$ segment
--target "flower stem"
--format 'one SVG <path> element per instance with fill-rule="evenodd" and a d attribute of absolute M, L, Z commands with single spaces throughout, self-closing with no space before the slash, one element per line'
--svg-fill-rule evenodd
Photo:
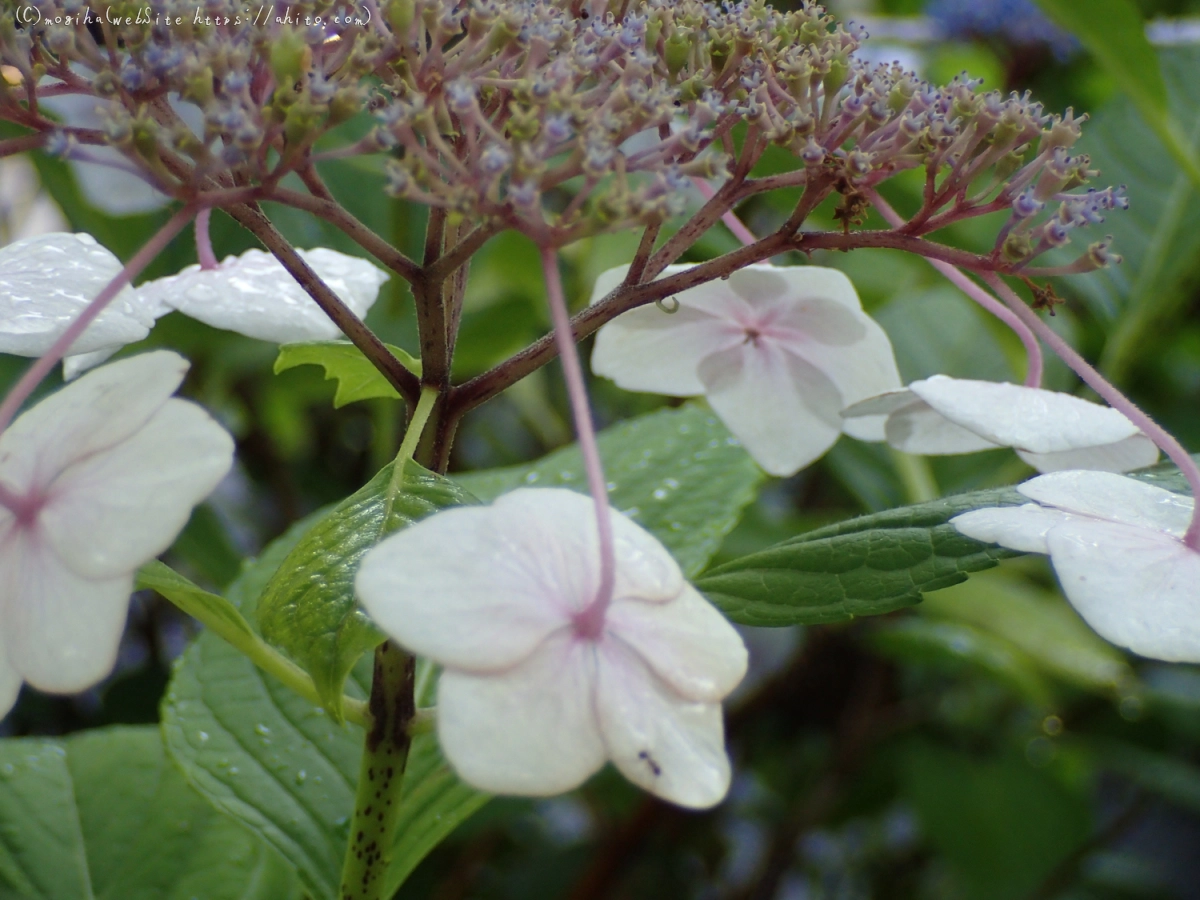
<path fill-rule="evenodd" d="M 755 243 L 758 239 L 731 209 L 722 214 L 721 219 L 733 234 L 746 246 Z M 693 184 L 706 201 L 710 200 L 716 195 L 716 191 L 705 179 L 698 177 L 692 177 Z"/>
<path fill-rule="evenodd" d="M 392 859 L 396 825 L 400 811 L 403 776 L 412 739 L 408 729 L 416 714 L 414 695 L 415 659 L 387 640 L 375 651 L 375 666 L 368 708 L 368 721 L 348 845 L 344 862 L 338 900 L 382 900 L 385 896 L 385 881 Z"/>
<path fill-rule="evenodd" d="M 595 598 L 575 621 L 579 635 L 594 637 L 600 633 L 608 606 L 611 602 L 615 579 L 615 556 L 613 534 L 606 487 L 578 351 L 573 337 L 568 311 L 564 299 L 556 252 L 553 248 L 543 248 L 541 252 L 542 265 L 556 342 L 561 360 L 590 491 L 595 505 L 600 551 L 600 584 Z"/>
<path fill-rule="evenodd" d="M 1090 387 L 1111 406 L 1123 414 L 1161 449 L 1178 467 L 1187 479 L 1194 498 L 1200 501 L 1200 471 L 1191 457 L 1178 441 L 1109 382 L 1062 338 L 1058 335 L 998 276 L 990 272 L 981 276 L 1007 304 L 1011 310 Z M 1191 549 L 1200 551 L 1200 503 L 1198 503 L 1183 542 Z"/>
<path fill-rule="evenodd" d="M 1011 311 L 985 291 L 964 273 L 950 263 L 926 257 L 928 263 L 979 305 L 1011 328 L 1024 345 L 1027 356 L 1027 371 L 1024 385 L 1030 387 L 1040 387 L 1043 375 L 1043 358 L 1041 348 L 1034 333 Z M 876 191 L 868 190 L 868 197 L 887 222 L 897 228 L 907 223 Z"/>
<path fill-rule="evenodd" d="M 402 487 L 406 465 L 412 459 L 434 406 L 440 394 L 438 388 L 431 386 L 424 386 L 421 391 L 416 407 L 408 424 L 400 447 L 395 458 L 393 470 L 386 496 L 384 522 L 389 521 L 392 507 L 396 496 Z"/>
<path fill-rule="evenodd" d="M 194 225 L 195 237 L 198 259 L 202 270 L 213 270 L 218 268 L 218 262 L 213 251 L 209 231 L 209 226 L 211 215 L 211 208 L 207 207 L 197 213 Z"/>
<path fill-rule="evenodd" d="M 5 430 L 18 410 L 50 371 L 65 355 L 78 338 L 131 280 L 139 275 L 196 214 L 192 206 L 184 206 L 161 228 L 147 242 L 68 326 L 45 353 L 29 368 L 0 404 L 0 433 Z"/>

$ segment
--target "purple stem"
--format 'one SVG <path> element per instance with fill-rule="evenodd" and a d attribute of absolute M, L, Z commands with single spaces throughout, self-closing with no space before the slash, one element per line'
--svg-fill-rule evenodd
<path fill-rule="evenodd" d="M 1148 437 L 1177 465 L 1188 481 L 1194 498 L 1200 501 L 1200 471 L 1191 457 L 1179 442 L 1111 384 L 1075 350 L 1049 327 L 1017 294 L 994 273 L 986 273 L 981 276 L 1022 320 L 1090 387 L 1111 406 L 1121 412 Z M 1198 503 L 1183 541 L 1191 550 L 1200 551 L 1200 503 Z"/>
<path fill-rule="evenodd" d="M 178 212 L 150 239 L 88 305 L 55 341 L 45 354 L 35 361 L 0 404 L 0 434 L 6 429 L 17 411 L 56 364 L 61 360 L 73 343 L 132 279 L 136 277 L 195 216 L 195 208 L 186 206 Z"/>
<path fill-rule="evenodd" d="M 1024 384 L 1028 387 L 1040 387 L 1043 375 L 1043 358 L 1041 348 L 1034 333 L 1009 309 L 985 291 L 964 273 L 950 263 L 925 257 L 928 263 L 979 305 L 1011 328 L 1020 339 L 1027 353 L 1027 372 Z M 876 191 L 868 191 L 868 197 L 886 221 L 894 227 L 901 228 L 907 223 Z"/>
<path fill-rule="evenodd" d="M 209 233 L 209 225 L 211 214 L 211 208 L 206 207 L 196 215 L 194 227 L 197 253 L 201 270 L 214 270 L 218 268 L 218 262 L 213 251 Z"/>
<path fill-rule="evenodd" d="M 602 633 L 607 609 L 611 602 L 615 581 L 615 555 L 613 533 L 606 486 L 577 348 L 575 344 L 567 308 L 565 303 L 555 249 L 542 248 L 541 259 L 551 315 L 590 491 L 595 505 L 600 549 L 600 583 L 596 596 L 589 605 L 574 617 L 575 633 L 586 639 L 596 640 Z"/>
<path fill-rule="evenodd" d="M 736 215 L 732 210 L 728 210 L 720 217 L 734 235 L 746 246 L 755 243 L 758 239 Z M 693 177 L 692 182 L 707 202 L 716 195 L 716 191 L 705 179 L 698 177 Z"/>

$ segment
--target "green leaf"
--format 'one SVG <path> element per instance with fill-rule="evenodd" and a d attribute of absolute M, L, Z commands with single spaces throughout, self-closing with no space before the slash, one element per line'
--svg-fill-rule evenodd
<path fill-rule="evenodd" d="M 206 623 L 223 637 L 236 644 L 241 640 L 253 640 L 255 635 L 249 624 L 233 604 L 221 596 L 205 591 L 158 560 L 152 560 L 137 570 L 136 589 L 156 591 L 186 613 Z"/>
<path fill-rule="evenodd" d="M 959 514 L 973 509 L 1019 505 L 1030 502 L 1013 487 L 965 493 L 930 502 L 875 513 L 820 528 L 716 567 L 694 582 L 733 621 L 748 625 L 771 626 L 825 623 L 884 613 L 920 602 L 922 594 L 965 582 L 969 573 L 991 568 L 1001 559 L 1025 555 L 1019 552 L 977 542 L 960 534 L 948 521 Z M 1129 476 L 1177 493 L 1187 493 L 1187 480 L 1175 465 L 1166 463 L 1134 473 Z M 1093 655 L 1086 659 L 1060 659 L 1059 675 L 1093 680 L 1113 676 L 1111 660 L 1106 664 Z M 1054 646 L 1043 646 L 1027 635 L 1026 650 L 1053 656 Z M 1060 638 L 1074 627 L 1059 622 Z"/>
<path fill-rule="evenodd" d="M 301 890 L 295 872 L 275 852 L 235 822 L 222 815 L 189 787 L 176 768 L 168 762 L 156 727 L 90 731 L 62 742 L 28 739 L 0 741 L 0 822 L 9 823 L 0 827 L 0 896 L 54 900 L 190 900 L 268 900 L 298 898 Z"/>
<path fill-rule="evenodd" d="M 394 464 L 388 464 L 366 485 L 308 529 L 264 589 L 257 606 L 257 621 L 266 640 L 282 649 L 311 675 L 330 715 L 340 721 L 343 682 L 359 658 L 386 638 L 356 604 L 353 581 L 361 559 L 381 538 L 443 508 L 474 501 L 453 482 L 409 462 L 406 467 L 402 489 L 396 494 L 389 511 L 387 499 Z"/>
<path fill-rule="evenodd" d="M 1147 38 L 1140 13 L 1131 0 L 1091 0 L 1087 4 L 1073 0 L 1036 0 L 1050 17 L 1075 34 L 1101 63 L 1117 84 L 1132 100 L 1141 118 L 1155 133 L 1166 149 L 1187 174 L 1194 185 L 1200 188 L 1200 161 L 1184 130 L 1169 110 L 1167 87 L 1155 53 Z"/>
<path fill-rule="evenodd" d="M 379 370 L 349 341 L 296 342 L 282 345 L 274 365 L 275 374 L 303 365 L 319 365 L 324 369 L 327 380 L 338 380 L 333 405 L 338 408 L 353 402 L 375 398 L 399 399 L 399 395 Z M 419 376 L 421 372 L 421 363 L 401 348 L 386 343 L 387 348 L 405 368 Z"/>
<path fill-rule="evenodd" d="M 184 530 L 179 534 L 171 548 L 173 553 L 184 559 L 219 589 L 223 589 L 238 575 L 242 560 L 219 517 L 210 504 L 204 503 L 195 508 Z"/>
<path fill-rule="evenodd" d="M 1045 708 L 1052 706 L 1052 692 L 1030 659 L 1010 643 L 977 628 L 965 624 L 932 620 L 922 617 L 908 617 L 890 622 L 870 635 L 870 643 L 878 651 L 901 662 L 933 664 L 953 671 L 965 665 L 972 666 L 1008 685 L 1035 705 Z"/>
<path fill-rule="evenodd" d="M 664 409 L 608 427 L 597 436 L 612 504 L 657 537 L 675 558 L 689 578 L 701 571 L 753 498 L 764 475 L 711 411 L 694 404 L 676 409 Z M 470 492 L 486 502 L 521 486 L 562 486 L 586 493 L 587 487 L 578 446 L 573 445 L 550 454 L 534 464 L 453 476 Z"/>
<path fill-rule="evenodd" d="M 1091 829 L 1088 798 L 1068 788 L 1047 769 L 1037 769 L 1016 753 L 997 758 L 981 758 L 923 741 L 912 743 L 902 757 L 903 796 L 914 808 L 924 833 L 960 878 L 962 891 L 954 893 L 977 900 L 1019 900 L 1029 896 L 1060 860 L 1087 839 Z"/>
<path fill-rule="evenodd" d="M 1089 690 L 1108 694 L 1127 689 L 1134 679 L 1134 674 L 1123 653 L 1097 636 L 1062 598 L 1017 574 L 1001 571 L 987 573 L 964 584 L 926 596 L 922 611 L 927 615 L 971 626 L 1018 650 L 1039 670 L 1061 681 Z"/>
<path fill-rule="evenodd" d="M 210 801 L 262 837 L 295 866 L 308 890 L 317 898 L 336 896 L 346 846 L 363 738 L 361 729 L 334 723 L 325 713 L 259 670 L 213 634 L 204 633 L 177 662 L 162 716 L 168 750 L 188 779 Z M 384 896 L 390 896 L 428 851 L 485 803 L 489 797 L 461 783 L 448 768 L 432 734 L 414 739 L 403 783 L 401 818 Z M 255 584 L 262 584 L 294 547 L 303 545 L 307 531 L 319 530 L 324 519 L 294 528 L 266 549 L 258 561 L 248 566 L 230 589 L 230 597 L 242 597 L 248 613 Z M 364 697 L 369 687 L 370 666 L 359 665 L 346 683 L 348 691 Z"/>
<path fill-rule="evenodd" d="M 1079 149 L 1087 152 L 1107 183 L 1126 184 L 1131 208 L 1108 216 L 1098 232 L 1114 236 L 1113 248 L 1125 258 L 1121 264 L 1063 282 L 1109 315 L 1121 312 L 1104 350 L 1100 366 L 1119 384 L 1149 338 L 1181 313 L 1190 294 L 1185 288 L 1200 270 L 1200 204 L 1196 204 L 1197 189 L 1160 143 L 1147 140 L 1135 104 L 1126 97 L 1118 97 L 1100 110 L 1086 129 Z M 1193 47 L 1164 48 L 1161 58 L 1173 115 L 1189 133 L 1188 140 L 1194 148 L 1200 140 L 1200 49 Z"/>
<path fill-rule="evenodd" d="M 980 491 L 865 516 L 822 528 L 717 567 L 696 581 L 696 585 L 733 621 L 751 625 L 817 624 L 888 612 L 920 601 L 922 593 L 965 581 L 967 573 L 993 567 L 999 559 L 1020 554 L 1002 548 L 990 547 L 959 534 L 948 520 L 960 513 L 981 507 L 1020 505 L 1028 500 L 1010 488 Z"/>
<path fill-rule="evenodd" d="M 1146 36 L 1141 14 L 1131 0 L 1089 0 L 1085 4 L 1075 0 L 1035 0 L 1052 19 L 1075 35 L 1100 62 L 1121 88 L 1146 109 L 1149 114 L 1165 115 L 1167 111 L 1167 91 L 1154 50 Z"/>

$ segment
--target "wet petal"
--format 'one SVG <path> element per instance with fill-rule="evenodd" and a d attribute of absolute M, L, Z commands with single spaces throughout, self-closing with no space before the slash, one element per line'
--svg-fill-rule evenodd
<path fill-rule="evenodd" d="M 705 391 L 696 371 L 703 359 L 742 340 L 745 332 L 737 324 L 733 309 L 744 305 L 727 287 L 708 284 L 677 294 L 678 308 L 670 314 L 652 303 L 624 313 L 602 327 L 597 334 L 591 360 L 593 373 L 610 379 L 626 390 L 651 392 L 677 396 L 693 396 Z M 593 296 L 593 303 L 620 284 L 628 266 L 600 274 Z M 670 275 L 689 267 L 669 267 L 662 275 Z"/>
<path fill-rule="evenodd" d="M 1038 453 L 1048 453 L 1115 443 L 1136 434 L 1138 429 L 1120 412 L 1067 394 L 1011 384 L 950 378 L 940 375 L 912 383 L 908 387 L 935 410 L 957 424 L 994 443 Z"/>
<path fill-rule="evenodd" d="M 128 573 L 168 548 L 186 523 L 194 506 L 209 494 L 231 468 L 234 448 L 231 436 L 201 408 L 184 400 L 168 399 L 139 430 L 117 445 L 86 457 L 70 466 L 54 481 L 39 520 L 57 555 L 83 577 L 108 578 Z"/>
<path fill-rule="evenodd" d="M 606 755 L 593 709 L 595 645 L 563 635 L 548 639 L 524 662 L 501 674 L 475 675 L 447 668 L 441 675 L 438 689 L 438 733 L 443 752 L 460 777 L 472 786 L 494 793 L 545 796 L 561 793 L 578 786 L 603 765 Z"/>
<path fill-rule="evenodd" d="M 0 618 L 4 622 L 3 636 L 8 664 L 33 686 L 48 692 L 73 693 L 91 687 L 112 671 L 125 623 L 129 598 L 133 588 L 133 573 L 109 579 L 80 578 L 54 553 L 48 540 L 31 530 L 11 528 L 0 537 Z"/>
<path fill-rule="evenodd" d="M 998 448 L 999 445 L 959 425 L 947 418 L 919 398 L 916 402 L 890 414 L 885 424 L 885 436 L 890 446 L 908 453 L 923 455 L 951 455 Z"/>
<path fill-rule="evenodd" d="M 215 269 L 205 271 L 194 265 L 173 276 L 152 281 L 138 288 L 146 303 L 163 303 L 216 328 L 235 331 L 250 337 L 280 343 L 340 338 L 341 331 L 273 255 L 253 248 L 239 257 L 228 257 Z M 379 288 L 389 275 L 365 260 L 323 248 L 297 251 L 321 279 L 361 319 L 376 300 Z"/>
<path fill-rule="evenodd" d="M 1114 443 L 1058 452 L 1038 454 L 1017 449 L 1017 454 L 1030 465 L 1044 473 L 1075 469 L 1121 473 L 1151 466 L 1159 460 L 1159 449 L 1145 434 L 1139 433 Z"/>
<path fill-rule="evenodd" d="M 1018 486 L 1018 491 L 1038 503 L 1081 515 L 1110 520 L 1179 536 L 1186 534 L 1194 506 L 1192 498 L 1113 473 L 1084 471 L 1065 471 L 1036 477 Z"/>
<path fill-rule="evenodd" d="M 841 434 L 841 398 L 836 388 L 825 375 L 803 360 L 767 343 L 744 343 L 707 358 L 701 366 L 700 375 L 706 387 L 709 403 L 760 466 L 772 475 L 789 476 L 815 460 L 830 448 Z"/>
<path fill-rule="evenodd" d="M 175 352 L 155 351 L 115 362 L 93 371 L 68 385 L 19 416 L 0 437 L 0 478 L 15 488 L 44 487 L 71 463 L 102 451 L 124 440 L 141 428 L 158 409 L 163 406 L 182 381 L 189 363 Z"/>
<path fill-rule="evenodd" d="M 1050 529 L 1067 521 L 1070 517 L 1067 513 L 1030 504 L 1025 504 L 1019 507 L 985 508 L 964 513 L 950 519 L 950 523 L 962 534 L 979 541 L 998 544 L 1009 549 L 1044 554 L 1049 552 L 1046 537 Z"/>
<path fill-rule="evenodd" d="M 732 691 L 745 675 L 748 660 L 745 646 L 737 630 L 696 590 L 688 584 L 677 598 L 667 603 L 651 604 L 635 600 L 619 599 L 609 608 L 605 631 L 633 648 L 674 691 L 693 701 L 718 702 Z"/>
<path fill-rule="evenodd" d="M 412 651 L 452 667 L 479 672 L 508 667 L 522 660 L 551 633 L 570 624 L 571 617 L 591 603 L 599 586 L 599 549 L 593 507 L 589 497 L 556 487 L 511 491 L 489 506 L 446 510 L 387 538 L 365 556 L 356 580 L 356 592 L 364 607 L 382 629 Z M 663 602 L 676 596 L 685 584 L 676 563 L 653 537 L 620 514 L 612 514 L 617 562 L 616 594 Z"/>
<path fill-rule="evenodd" d="M 1200 662 L 1200 555 L 1169 535 L 1129 525 L 1076 518 L 1051 530 L 1047 538 L 1052 561 L 1067 598 L 1088 624 L 1106 639 L 1146 657 L 1179 662 Z"/>
<path fill-rule="evenodd" d="M 0 249 L 0 352 L 36 357 L 46 352 L 63 331 L 122 269 L 121 261 L 87 234 L 52 233 L 16 242 Z M 85 353 L 105 349 L 114 349 L 146 337 L 155 318 L 129 287 L 125 288 L 71 346 L 71 353 Z"/>
<path fill-rule="evenodd" d="M 605 745 L 614 764 L 632 782 L 666 800 L 689 808 L 708 808 L 720 802 L 728 791 L 731 767 L 725 750 L 722 711 L 718 703 L 695 702 L 678 695 L 646 665 L 639 654 L 615 640 L 606 640 L 600 644 L 596 706 Z"/>

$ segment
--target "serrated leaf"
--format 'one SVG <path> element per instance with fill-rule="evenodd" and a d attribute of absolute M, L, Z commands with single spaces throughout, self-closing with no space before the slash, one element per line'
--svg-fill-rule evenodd
<path fill-rule="evenodd" d="M 743 624 L 772 626 L 825 623 L 884 613 L 920 602 L 922 592 L 936 590 L 966 580 L 967 573 L 993 567 L 999 559 L 1020 554 L 1002 548 L 990 547 L 960 535 L 948 520 L 962 512 L 987 506 L 1011 506 L 1029 502 L 1013 489 L 980 491 L 869 515 L 822 528 L 719 566 L 695 581 L 697 586 L 732 620 Z"/>
<path fill-rule="evenodd" d="M 347 841 L 363 739 L 360 728 L 333 723 L 325 713 L 259 670 L 213 634 L 203 633 L 177 663 L 162 714 L 168 750 L 188 779 L 212 803 L 250 828 L 296 867 L 304 884 L 315 898 L 336 896 Z M 433 734 L 414 739 L 402 787 L 402 807 L 384 896 L 390 896 L 429 851 L 489 798 L 461 783 L 444 762 Z M 254 590 L 322 520 L 294 527 L 244 570 L 230 590 L 230 596 L 245 597 L 243 608 L 252 607 Z M 360 665 L 347 681 L 347 690 L 359 698 L 369 690 L 370 666 Z"/>
<path fill-rule="evenodd" d="M 310 674 L 329 714 L 340 721 L 342 688 L 346 677 L 362 654 L 380 644 L 386 638 L 356 604 L 353 581 L 362 558 L 382 537 L 441 509 L 475 501 L 454 483 L 411 462 L 406 465 L 403 484 L 388 510 L 387 496 L 394 464 L 387 464 L 369 483 L 341 503 L 307 530 L 265 587 L 257 605 L 257 620 L 265 640 L 281 648 Z"/>
<path fill-rule="evenodd" d="M 655 535 L 673 555 L 689 578 L 701 571 L 755 495 L 764 475 L 712 412 L 695 404 L 676 409 L 661 410 L 608 427 L 597 436 L 612 505 Z M 576 444 L 550 454 L 531 465 L 455 475 L 455 481 L 486 502 L 521 486 L 561 486 L 587 493 L 581 456 Z"/>
<path fill-rule="evenodd" d="M 349 341 L 292 342 L 281 346 L 273 368 L 276 374 L 303 365 L 319 365 L 324 369 L 326 380 L 338 380 L 333 403 L 336 409 L 350 403 L 373 398 L 399 399 L 399 395 L 379 370 Z M 401 348 L 386 343 L 387 348 L 403 366 L 417 376 L 421 375 L 421 363 Z"/>
<path fill-rule="evenodd" d="M 300 886 L 295 872 L 277 853 L 195 793 L 164 754 L 161 736 L 153 726 L 87 732 L 60 742 L 32 739 L 0 741 L 0 823 L 0 878 L 0 895 L 6 897 L 87 900 L 106 898 L 126 900 L 273 900 L 300 897 Z"/>
<path fill-rule="evenodd" d="M 749 625 L 776 626 L 825 623 L 884 613 L 919 603 L 923 594 L 964 582 L 969 573 L 994 567 L 1000 559 L 1025 555 L 1019 552 L 977 542 L 958 533 L 949 520 L 960 513 L 981 508 L 1020 505 L 1030 501 L 1011 487 L 965 493 L 929 502 L 871 514 L 820 528 L 716 567 L 694 582 L 733 621 Z M 1175 465 L 1166 463 L 1129 475 L 1134 478 L 1172 491 L 1186 493 L 1187 481 Z"/>

